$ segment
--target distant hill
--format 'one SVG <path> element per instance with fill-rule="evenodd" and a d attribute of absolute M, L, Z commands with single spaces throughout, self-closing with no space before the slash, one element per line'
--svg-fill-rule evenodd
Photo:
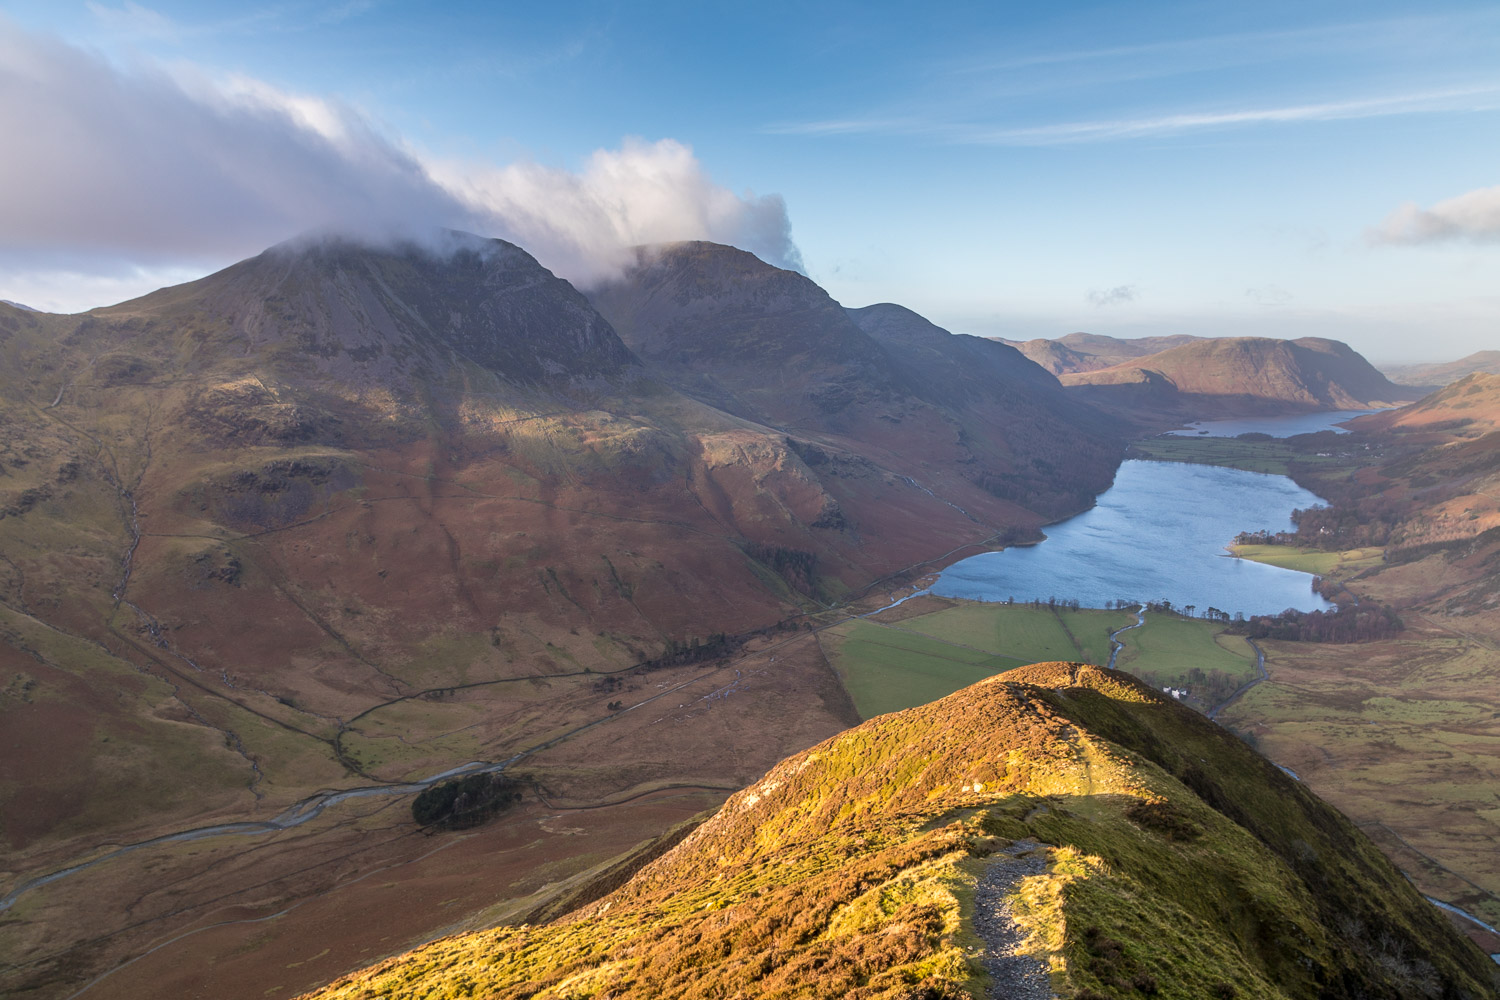
<path fill-rule="evenodd" d="M 1394 381 L 1412 385 L 1423 385 L 1436 387 L 1449 384 L 1473 372 L 1483 372 L 1500 375 L 1500 351 L 1494 350 L 1478 351 L 1454 362 L 1436 363 L 1381 365 L 1380 370 Z"/>
<path fill-rule="evenodd" d="M 579 907 L 563 917 L 446 938 L 341 980 L 312 996 L 328 1000 L 357 998 L 596 996 L 651 998 L 790 996 L 817 998 L 959 998 L 975 996 L 1354 998 L 1478 998 L 1490 993 L 1489 964 L 1349 821 L 1225 731 L 1125 674 L 1080 664 L 1048 663 L 1015 669 L 928 705 L 876 718 L 778 764 L 667 853 L 602 899 L 580 889 Z"/>
<path fill-rule="evenodd" d="M 1358 354 L 1340 342 L 1313 337 L 1287 341 L 1267 338 L 1205 338 L 1109 367 L 1064 375 L 1061 381 L 1083 399 L 1127 416 L 1187 419 L 1382 407 L 1417 398 L 1421 391 L 1392 383 Z"/>
<path fill-rule="evenodd" d="M 37 312 L 38 310 L 24 304 L 10 300 L 0 299 L 0 304 L 28 312 Z"/>
<path fill-rule="evenodd" d="M 1124 339 L 1078 332 L 1056 339 L 1035 339 L 1023 342 L 1007 340 L 1001 342 L 1015 347 L 1029 358 L 1056 375 L 1097 370 L 1203 339 L 1189 335 L 1175 335 Z"/>
<path fill-rule="evenodd" d="M 1347 424 L 1353 439 L 1381 458 L 1370 468 L 1315 484 L 1332 506 L 1307 519 L 1296 541 L 1319 548 L 1380 547 L 1383 551 L 1381 563 L 1359 577 L 1360 593 L 1408 611 L 1463 619 L 1458 631 L 1471 639 L 1475 633 L 1492 643 L 1500 633 L 1500 453 L 1500 375 L 1475 372 L 1411 405 L 1357 418 Z"/>
<path fill-rule="evenodd" d="M 1500 430 L 1500 374 L 1476 372 L 1462 377 L 1407 406 L 1361 417 L 1350 424 L 1351 429 L 1370 432 L 1393 431 L 1410 440 L 1425 435 L 1451 441 L 1454 437 L 1469 438 Z"/>

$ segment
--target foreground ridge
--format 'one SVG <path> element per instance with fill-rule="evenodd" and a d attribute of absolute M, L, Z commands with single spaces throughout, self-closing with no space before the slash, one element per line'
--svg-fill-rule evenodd
<path fill-rule="evenodd" d="M 1087 997 L 1481 997 L 1493 994 L 1485 957 L 1446 923 L 1347 820 L 1227 733 L 1122 673 L 1077 663 L 1045 663 L 1010 671 L 934 703 L 871 720 L 784 761 L 619 890 L 551 924 L 500 928 L 447 938 L 336 982 L 317 997 L 945 997 L 1009 995 L 1010 987 L 991 982 L 984 919 L 976 922 L 976 904 L 994 906 L 994 866 L 1030 861 L 1001 892 L 1017 939 L 1014 951 L 1044 964 L 1057 995 Z"/>

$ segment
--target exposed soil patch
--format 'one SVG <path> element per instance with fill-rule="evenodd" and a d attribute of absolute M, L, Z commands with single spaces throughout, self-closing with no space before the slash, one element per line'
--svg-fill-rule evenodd
<path fill-rule="evenodd" d="M 1047 965 L 1036 957 L 1017 952 L 1025 934 L 1013 918 L 1008 898 L 1022 879 L 1044 873 L 1048 869 L 1043 845 L 1028 839 L 1014 842 L 1002 852 L 1009 857 L 996 861 L 987 868 L 976 886 L 974 926 L 984 944 L 983 962 L 992 979 L 988 995 L 997 1000 L 1050 1000 L 1054 997 Z"/>

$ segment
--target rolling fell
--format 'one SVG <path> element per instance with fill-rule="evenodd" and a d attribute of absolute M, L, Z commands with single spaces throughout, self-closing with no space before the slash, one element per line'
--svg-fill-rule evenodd
<path fill-rule="evenodd" d="M 1481 998 L 1494 989 L 1486 957 L 1461 937 L 1344 818 L 1226 732 L 1127 675 L 1077 663 L 1043 663 L 1002 674 L 927 705 L 873 719 L 778 764 L 624 886 L 550 923 L 503 927 L 439 940 L 308 995 L 322 998 L 803 996 L 876 998 L 1017 995 L 1010 961 L 1028 961 L 1048 992 L 1080 997 Z"/>

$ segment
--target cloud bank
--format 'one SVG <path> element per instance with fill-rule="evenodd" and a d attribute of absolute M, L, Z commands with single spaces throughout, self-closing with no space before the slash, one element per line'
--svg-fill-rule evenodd
<path fill-rule="evenodd" d="M 1461 241 L 1483 242 L 1500 241 L 1500 186 L 1474 190 L 1437 203 L 1427 210 L 1409 202 L 1398 208 L 1368 235 L 1374 243 L 1409 245 Z"/>
<path fill-rule="evenodd" d="M 215 80 L 189 71 L 167 72 L 153 65 L 115 66 L 96 53 L 24 31 L 0 16 L 0 129 L 7 150 L 0 158 L 0 279 L 41 272 L 115 276 L 133 269 L 223 265 L 306 230 L 334 231 L 365 238 L 388 238 L 448 226 L 516 241 L 560 275 L 587 285 L 614 275 L 635 243 L 698 239 L 734 244 L 781 266 L 801 267 L 782 198 L 735 193 L 711 180 L 689 147 L 678 142 L 627 140 L 620 149 L 596 151 L 579 172 L 533 164 L 462 164 L 438 162 L 383 132 L 357 109 L 317 96 L 293 95 L 252 79 Z"/>

